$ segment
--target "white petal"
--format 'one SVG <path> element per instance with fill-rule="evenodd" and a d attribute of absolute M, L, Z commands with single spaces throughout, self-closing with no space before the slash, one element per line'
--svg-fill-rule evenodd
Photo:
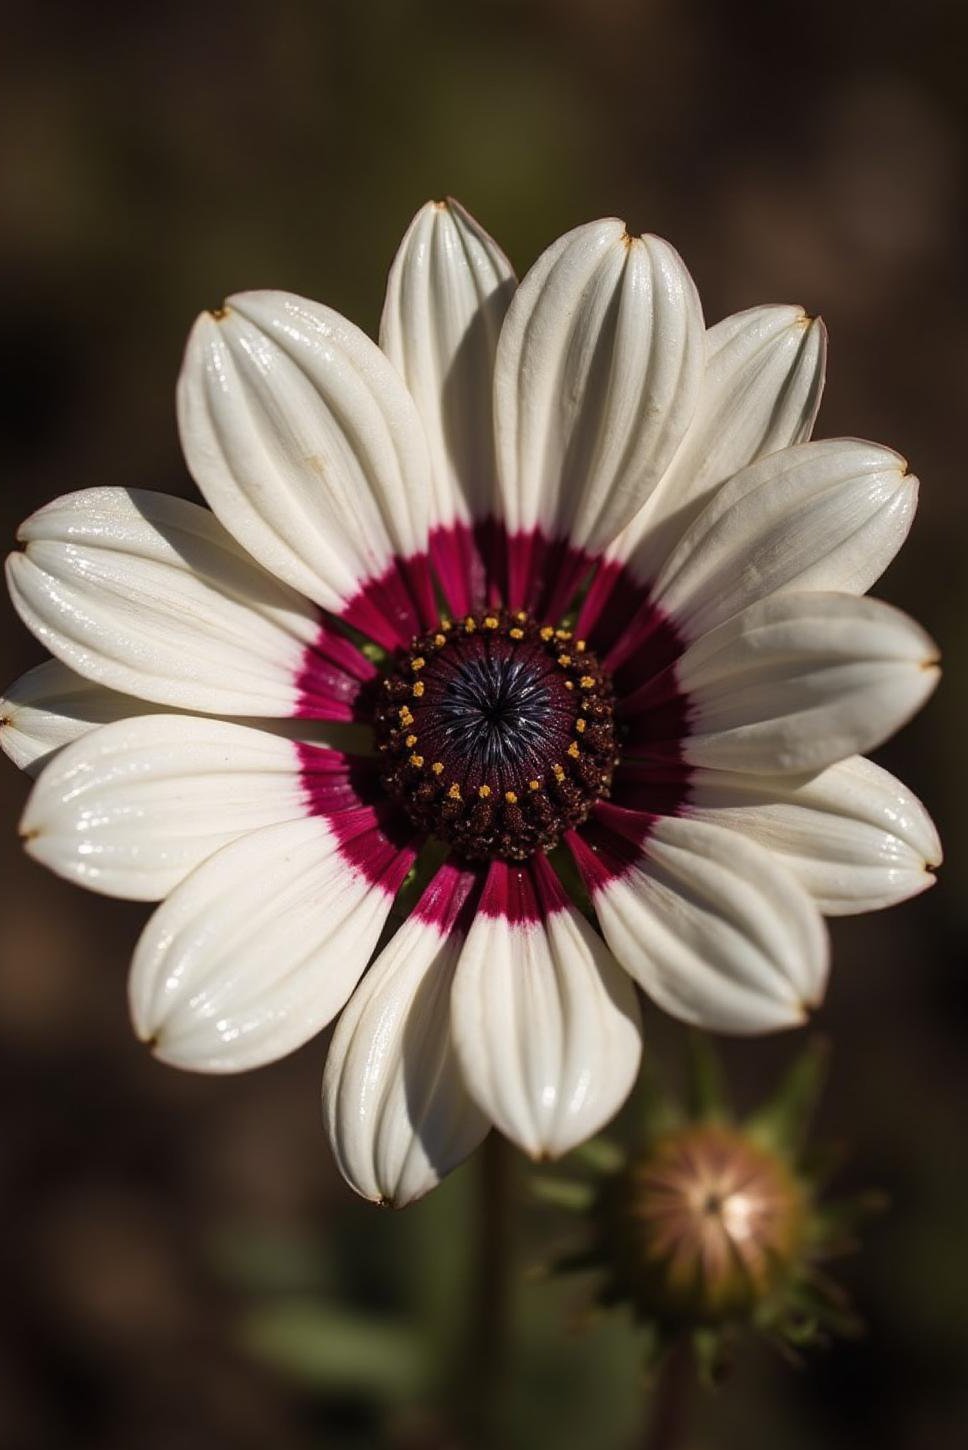
<path fill-rule="evenodd" d="M 445 864 L 432 881 L 415 912 L 402 925 L 360 983 L 340 1017 L 331 1043 L 323 1083 L 323 1113 L 336 1160 L 346 1181 L 363 1197 L 401 1207 L 428 1192 L 479 1144 L 491 1125 L 470 1098 L 461 1077 L 451 1038 L 450 1017 L 451 984 L 467 926 L 462 919 L 476 875 Z"/>
<path fill-rule="evenodd" d="M 19 768 L 35 776 L 53 754 L 98 726 L 120 719 L 146 713 L 157 713 L 159 706 L 105 688 L 84 678 L 56 660 L 51 659 L 28 671 L 8 687 L 0 702 L 0 747 Z"/>
<path fill-rule="evenodd" d="M 534 1157 L 561 1155 L 596 1132 L 615 1114 L 635 1082 L 641 1049 L 638 1007 L 633 988 L 597 935 L 568 900 L 545 857 L 538 854 L 525 869 L 492 862 L 482 900 L 459 962 L 453 990 L 453 1031 L 467 1089 L 500 1130 Z"/>
<path fill-rule="evenodd" d="M 493 372 L 498 336 L 515 284 L 512 267 L 496 243 L 457 202 L 429 202 L 415 217 L 404 237 L 390 271 L 380 331 L 380 345 L 398 370 L 417 406 L 426 434 L 432 465 L 434 523 L 443 525 L 485 519 L 494 509 Z"/>
<path fill-rule="evenodd" d="M 190 335 L 178 388 L 178 414 L 183 447 L 190 471 L 213 510 L 252 556 L 283 580 L 329 610 L 340 614 L 366 582 L 384 575 L 396 557 L 406 559 L 427 549 L 429 463 L 421 425 L 413 402 L 388 358 L 358 328 L 324 306 L 283 292 L 259 291 L 234 295 L 217 314 L 203 312 Z"/>
<path fill-rule="evenodd" d="M 230 1072 L 256 1067 L 286 1055 L 321 1030 L 342 1007 L 365 968 L 413 855 L 409 850 L 397 848 L 373 828 L 373 812 L 362 810 L 334 818 L 310 817 L 254 831 L 223 848 L 189 875 L 153 914 L 136 948 L 129 984 L 130 1008 L 136 1031 L 165 1063 L 197 1071 Z M 356 863 L 353 847 L 367 859 L 369 870 Z"/>
<path fill-rule="evenodd" d="M 42 774 L 27 804 L 20 827 L 28 853 L 58 874 L 100 893 L 140 900 L 159 900 L 206 858 L 235 838 L 264 826 L 305 816 L 326 802 L 330 811 L 362 804 L 349 780 L 354 758 L 301 746 L 263 731 L 202 717 L 147 715 L 105 725 L 65 748 Z"/>
<path fill-rule="evenodd" d="M 879 745 L 918 710 L 938 682 L 937 649 L 924 631 L 899 610 L 867 597 L 818 592 L 770 596 L 749 607 L 691 645 L 673 668 L 632 697 L 628 713 L 639 716 L 630 729 L 630 750 L 641 748 L 640 726 L 648 732 L 648 712 L 662 700 L 664 687 L 687 698 L 690 734 L 682 744 L 683 759 L 693 765 L 767 773 L 811 772 Z"/>
<path fill-rule="evenodd" d="M 36 776 L 60 749 L 105 724 L 149 714 L 170 713 L 160 704 L 114 691 L 85 678 L 53 658 L 26 672 L 0 698 L 0 747 L 17 766 L 31 776 Z M 250 717 L 237 722 L 308 744 L 326 745 L 364 755 L 371 753 L 373 732 L 367 725 L 326 721 L 310 718 L 273 718 L 257 720 Z"/>
<path fill-rule="evenodd" d="M 659 1005 L 674 1016 L 710 1030 L 749 1035 L 800 1024 L 823 996 L 827 970 L 827 939 L 818 910 L 793 875 L 765 849 L 735 833 L 702 821 L 665 817 L 654 819 L 607 806 L 598 813 L 607 826 L 622 831 L 624 850 L 609 853 L 610 834 L 596 841 L 596 850 L 574 835 L 568 839 L 590 893 L 605 938 L 618 960 Z M 628 851 L 628 839 L 639 842 L 637 855 Z"/>
<path fill-rule="evenodd" d="M 644 583 L 653 578 L 684 531 L 721 483 L 756 459 L 809 439 L 822 394 L 826 354 L 826 332 L 821 320 L 808 318 L 799 306 L 761 306 L 728 317 L 707 331 L 706 366 L 700 397 L 690 428 L 669 468 L 645 507 L 609 550 L 610 556 L 627 561 L 635 576 Z"/>
<path fill-rule="evenodd" d="M 637 512 L 668 466 L 696 408 L 704 362 L 704 339 L 699 298 L 683 262 L 668 244 L 655 237 L 629 238 L 621 221 L 609 219 L 578 228 L 560 239 L 539 258 L 514 295 L 500 339 L 495 370 L 495 406 L 499 479 L 504 519 L 511 533 L 539 528 L 550 539 L 569 539 L 574 546 L 592 552 L 602 549 Z"/>
<path fill-rule="evenodd" d="M 185 709 L 241 715 L 288 716 L 303 710 L 307 689 L 313 697 L 307 710 L 348 719 L 362 680 L 372 677 L 373 669 L 354 646 L 323 629 L 316 609 L 253 563 L 207 510 L 173 497 L 137 490 L 98 488 L 64 496 L 33 514 L 17 534 L 26 547 L 6 561 L 11 600 L 28 627 L 66 666 L 113 690 Z"/>
<path fill-rule="evenodd" d="M 861 594 L 871 587 L 901 546 L 913 520 L 917 499 L 917 480 L 906 472 L 905 461 L 889 449 L 853 440 L 827 440 L 777 452 L 743 470 L 722 487 L 683 538 L 655 582 L 654 598 L 689 638 L 696 638 L 758 599 L 779 591 L 836 590 Z"/>
<path fill-rule="evenodd" d="M 869 760 L 854 756 L 812 777 L 768 777 L 716 771 L 697 771 L 689 783 L 687 814 L 743 833 L 780 856 L 827 915 L 843 915 L 884 908 L 917 894 L 935 883 L 931 868 L 939 866 L 942 854 L 937 832 L 923 805 L 902 783 Z"/>

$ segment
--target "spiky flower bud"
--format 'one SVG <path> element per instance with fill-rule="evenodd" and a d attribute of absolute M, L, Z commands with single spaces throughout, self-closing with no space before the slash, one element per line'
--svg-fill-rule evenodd
<path fill-rule="evenodd" d="M 854 1333 L 859 1325 L 841 1288 L 825 1273 L 824 1261 L 852 1246 L 852 1230 L 875 1205 L 871 1195 L 835 1204 L 821 1198 L 821 1182 L 804 1153 L 808 1126 L 822 1085 L 827 1054 L 823 1042 L 814 1042 L 796 1059 L 772 1096 L 743 1121 L 732 1114 L 717 1056 L 706 1038 L 693 1037 L 688 1113 L 653 1081 L 643 1097 L 646 1114 L 638 1143 L 630 1151 L 598 1138 L 573 1155 L 591 1171 L 590 1180 L 546 1175 L 534 1183 L 537 1197 L 581 1214 L 585 1224 L 584 1244 L 555 1261 L 558 1271 L 596 1271 L 599 1276 L 595 1298 L 600 1305 L 629 1305 L 645 1331 L 645 1362 L 655 1364 L 676 1341 L 690 1339 L 700 1373 L 712 1379 L 722 1374 L 735 1335 L 745 1328 L 763 1334 L 789 1354 L 834 1334 Z"/>
<path fill-rule="evenodd" d="M 604 1189 L 599 1209 L 603 1240 L 612 1243 L 612 1271 L 640 1313 L 674 1321 L 714 1323 L 747 1315 L 778 1289 L 796 1259 L 803 1239 L 807 1207 L 806 1190 L 779 1156 L 758 1146 L 737 1129 L 720 1124 L 692 1124 L 659 1138 L 644 1155 L 635 1157 Z"/>

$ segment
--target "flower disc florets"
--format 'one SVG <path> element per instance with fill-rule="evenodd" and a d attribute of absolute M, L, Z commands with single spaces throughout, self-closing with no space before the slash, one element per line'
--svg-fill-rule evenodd
<path fill-rule="evenodd" d="M 525 612 L 496 609 L 441 622 L 437 629 L 416 638 L 384 680 L 376 713 L 376 743 L 385 761 L 381 782 L 420 828 L 441 838 L 467 859 L 503 858 L 520 861 L 554 846 L 565 831 L 582 823 L 598 799 L 608 795 L 617 759 L 612 688 L 596 656 L 570 630 L 537 623 Z"/>

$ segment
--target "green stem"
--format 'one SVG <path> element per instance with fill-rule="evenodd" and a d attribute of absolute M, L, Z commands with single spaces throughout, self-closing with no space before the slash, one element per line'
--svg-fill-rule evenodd
<path fill-rule="evenodd" d="M 680 1450 L 688 1433 L 690 1414 L 691 1392 L 694 1376 L 691 1347 L 687 1339 L 681 1338 L 667 1353 L 660 1367 L 656 1384 L 650 1400 L 647 1423 L 642 1443 L 643 1450 Z"/>
<path fill-rule="evenodd" d="M 477 1238 L 468 1340 L 468 1426 L 472 1444 L 482 1450 L 498 1446 L 510 1322 L 510 1274 L 512 1258 L 512 1238 L 510 1218 L 511 1180 L 511 1158 L 507 1143 L 495 1130 L 491 1132 L 480 1149 L 480 1191 L 476 1198 Z"/>

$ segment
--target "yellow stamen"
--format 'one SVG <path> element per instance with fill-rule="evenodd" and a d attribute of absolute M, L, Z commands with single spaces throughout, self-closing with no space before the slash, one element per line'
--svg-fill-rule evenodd
<path fill-rule="evenodd" d="M 423 682 L 418 680 L 412 687 L 412 692 L 415 697 L 422 697 L 425 690 L 425 686 Z"/>
<path fill-rule="evenodd" d="M 532 791 L 538 791 L 540 788 L 540 783 L 537 779 L 533 779 L 528 781 L 529 789 Z"/>
<path fill-rule="evenodd" d="M 557 663 L 563 668 L 567 668 L 572 662 L 572 657 L 567 654 L 562 654 L 557 658 Z"/>
<path fill-rule="evenodd" d="M 487 798 L 492 794 L 491 789 L 487 784 L 483 784 L 478 787 L 478 795 L 483 799 Z"/>
<path fill-rule="evenodd" d="M 549 626 L 545 626 L 539 631 L 541 639 L 547 642 L 554 637 L 554 630 Z"/>
<path fill-rule="evenodd" d="M 418 656 L 411 661 L 411 669 L 415 672 L 417 672 L 425 666 L 426 662 L 425 658 L 421 656 Z"/>
<path fill-rule="evenodd" d="M 455 782 L 450 787 L 447 793 L 449 798 L 458 802 L 461 798 L 461 794 L 459 785 Z"/>
<path fill-rule="evenodd" d="M 578 718 L 575 723 L 575 728 L 578 733 L 584 733 L 586 729 L 587 723 L 584 718 Z"/>
<path fill-rule="evenodd" d="M 431 764 L 431 769 L 434 774 L 438 776 L 443 773 L 444 767 L 443 763 L 439 761 L 436 761 Z"/>
<path fill-rule="evenodd" d="M 595 684 L 594 678 L 588 675 L 580 677 L 579 683 L 580 687 L 585 690 L 592 689 Z"/>
<path fill-rule="evenodd" d="M 492 615 L 487 615 L 483 621 L 484 627 L 490 630 L 498 629 L 499 625 L 499 621 L 498 618 Z"/>
<path fill-rule="evenodd" d="M 417 754 L 412 754 L 409 759 L 409 763 L 416 768 L 422 767 L 424 763 L 424 756 Z"/>
<path fill-rule="evenodd" d="M 565 777 L 565 771 L 560 763 L 555 763 L 552 768 L 553 773 L 557 781 L 562 781 Z"/>
<path fill-rule="evenodd" d="M 580 754 L 580 750 L 577 741 L 573 741 L 567 749 L 567 753 L 573 758 L 578 758 Z"/>
<path fill-rule="evenodd" d="M 414 718 L 408 707 L 404 706 L 399 709 L 399 719 L 402 726 L 407 727 L 413 723 Z"/>
<path fill-rule="evenodd" d="M 437 633 L 434 637 L 434 643 L 437 648 L 443 647 L 446 643 L 446 636 L 442 633 Z"/>
<path fill-rule="evenodd" d="M 524 631 L 518 627 L 514 627 L 509 630 L 509 635 L 512 639 L 519 640 L 524 637 Z"/>
<path fill-rule="evenodd" d="M 505 799 L 508 804 L 515 804 L 518 800 L 518 796 L 514 791 L 510 790 L 505 793 Z"/>
<path fill-rule="evenodd" d="M 409 748 L 411 748 L 417 744 L 418 736 L 411 732 L 405 739 L 405 745 Z"/>
<path fill-rule="evenodd" d="M 464 625 L 465 631 L 470 634 L 476 631 L 476 623 L 472 616 L 465 617 Z"/>

